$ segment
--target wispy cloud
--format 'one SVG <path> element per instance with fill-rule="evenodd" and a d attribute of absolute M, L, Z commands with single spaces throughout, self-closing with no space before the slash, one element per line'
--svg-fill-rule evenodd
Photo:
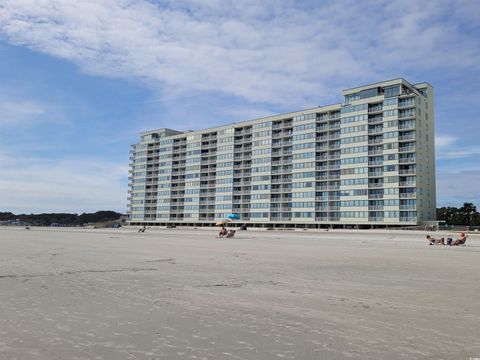
<path fill-rule="evenodd" d="M 454 144 L 457 139 L 458 138 L 450 135 L 437 135 L 435 138 L 435 144 L 437 149 L 443 149 L 449 147 Z"/>
<path fill-rule="evenodd" d="M 74 212 L 95 211 L 102 209 L 125 211 L 127 190 L 125 181 L 128 167 L 94 158 L 72 158 L 49 160 L 37 157 L 20 157 L 4 152 L 0 152 L 0 190 L 0 211 L 45 212 Z"/>
<path fill-rule="evenodd" d="M 161 88 L 164 97 L 183 96 L 187 93 L 216 91 L 254 101 L 275 104 L 311 105 L 312 99 L 320 99 L 339 87 L 368 79 L 401 74 L 413 66 L 417 69 L 445 68 L 479 68 L 479 38 L 469 33 L 469 27 L 459 27 L 457 22 L 471 15 L 452 2 L 382 1 L 357 1 L 326 2 L 307 8 L 290 1 L 269 2 L 265 1 L 210 1 L 190 0 L 153 2 L 113 0 L 98 1 L 4 0 L 0 6 L 0 29 L 11 43 L 20 45 L 74 62 L 86 72 L 109 76 L 138 78 L 155 88 Z M 465 2 L 465 6 L 475 7 L 472 3 Z"/>
<path fill-rule="evenodd" d="M 437 135 L 435 139 L 436 151 L 436 156 L 437 160 L 455 159 L 471 157 L 480 155 L 480 146 L 466 146 L 456 137 L 449 135 Z"/>
<path fill-rule="evenodd" d="M 51 123 L 68 125 L 69 121 L 64 116 L 60 107 L 53 105 L 29 99 L 21 99 L 10 96 L 0 95 L 0 128 L 11 127 L 9 126 L 24 127 L 34 126 L 46 123 Z"/>

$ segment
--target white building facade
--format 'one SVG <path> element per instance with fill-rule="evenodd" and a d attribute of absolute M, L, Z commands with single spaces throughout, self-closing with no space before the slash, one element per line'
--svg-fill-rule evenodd
<path fill-rule="evenodd" d="M 361 228 L 417 225 L 435 220 L 436 210 L 433 88 L 429 83 L 411 84 L 402 78 L 343 90 L 343 103 L 284 114 L 196 131 L 183 132 L 167 129 L 142 132 L 139 143 L 132 145 L 129 191 L 129 216 L 131 225 L 210 225 L 225 218 L 230 214 L 239 214 L 240 222 L 255 226 L 320 227 L 354 227 Z"/>

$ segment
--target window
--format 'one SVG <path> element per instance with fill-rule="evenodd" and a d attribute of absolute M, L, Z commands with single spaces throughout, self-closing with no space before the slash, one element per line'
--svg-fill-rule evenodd
<path fill-rule="evenodd" d="M 384 94 L 385 98 L 389 98 L 397 96 L 400 94 L 400 86 L 398 85 L 394 86 L 384 88 Z"/>

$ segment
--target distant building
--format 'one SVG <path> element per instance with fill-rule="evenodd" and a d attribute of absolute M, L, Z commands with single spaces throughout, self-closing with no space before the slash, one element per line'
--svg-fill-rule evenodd
<path fill-rule="evenodd" d="M 343 90 L 344 103 L 309 109 L 190 132 L 183 132 L 167 129 L 154 130 L 141 133 L 140 142 L 131 146 L 131 159 L 129 201 L 130 225 L 202 224 L 220 220 L 232 213 L 238 214 L 242 223 L 269 225 L 321 227 L 334 226 L 374 227 L 415 225 L 434 220 L 436 214 L 434 128 L 434 91 L 429 83 L 411 84 L 402 78 Z"/>

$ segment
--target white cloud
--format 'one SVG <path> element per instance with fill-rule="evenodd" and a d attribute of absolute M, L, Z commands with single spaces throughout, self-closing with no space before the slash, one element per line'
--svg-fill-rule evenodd
<path fill-rule="evenodd" d="M 476 146 L 466 146 L 462 145 L 461 141 L 459 142 L 457 137 L 452 136 L 448 135 L 438 135 L 435 137 L 436 153 L 436 160 L 454 159 L 465 158 L 480 155 L 480 147 Z"/>
<path fill-rule="evenodd" d="M 437 135 L 435 138 L 435 144 L 437 149 L 441 149 L 452 146 L 454 144 L 457 139 L 458 138 L 450 135 Z"/>
<path fill-rule="evenodd" d="M 0 161 L 2 165 L 0 169 L 0 211 L 25 212 L 84 212 L 102 210 L 114 210 L 125 212 L 127 192 L 125 178 L 128 172 L 128 167 L 92 158 L 70 158 L 59 160 L 48 160 L 36 157 L 20 157 L 0 151 Z"/>
<path fill-rule="evenodd" d="M 13 96 L 0 95 L 0 127 L 14 126 L 16 127 L 33 126 L 45 123 L 51 123 L 69 125 L 69 121 L 65 117 L 61 108 L 55 105 L 44 103 L 29 99 L 16 98 Z"/>
<path fill-rule="evenodd" d="M 161 88 L 164 97 L 176 97 L 191 92 L 209 92 L 216 91 L 253 101 L 279 104 L 312 105 L 311 100 L 329 96 L 342 86 L 401 75 L 413 67 L 419 69 L 467 67 L 476 68 L 480 67 L 478 38 L 463 31 L 456 23 L 468 16 L 462 11 L 457 11 L 452 2 L 432 3 L 412 1 L 330 2 L 307 9 L 291 1 L 270 2 L 266 1 L 206 1 L 196 0 L 164 1 L 160 4 L 144 1 L 108 0 L 61 1 L 51 0 L 4 0 L 0 6 L 0 29 L 9 42 L 20 45 L 74 62 L 87 72 L 109 76 L 138 78 L 154 88 Z"/>

